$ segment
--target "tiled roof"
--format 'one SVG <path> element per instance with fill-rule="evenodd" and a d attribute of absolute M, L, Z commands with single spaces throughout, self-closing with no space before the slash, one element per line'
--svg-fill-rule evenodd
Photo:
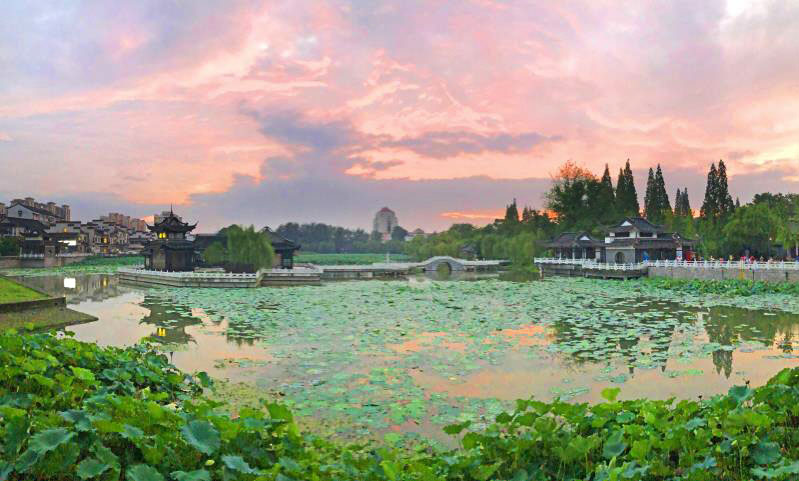
<path fill-rule="evenodd" d="M 37 220 L 11 217 L 5 217 L 0 221 L 0 225 L 9 225 L 17 227 L 21 227 L 25 228 L 29 230 L 39 230 L 44 231 L 47 227 L 41 222 Z"/>
<path fill-rule="evenodd" d="M 36 207 L 34 207 L 24 204 L 18 202 L 14 203 L 7 207 L 7 210 L 11 211 L 12 207 L 16 206 L 23 207 L 34 212 L 44 215 L 49 216 L 60 218 L 60 216 L 51 212 L 47 210 Z"/>

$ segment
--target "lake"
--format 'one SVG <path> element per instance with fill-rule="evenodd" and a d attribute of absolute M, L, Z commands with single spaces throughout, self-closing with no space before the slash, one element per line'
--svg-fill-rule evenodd
<path fill-rule="evenodd" d="M 440 426 L 470 418 L 477 427 L 520 398 L 551 400 L 557 397 L 575 402 L 597 402 L 604 387 L 621 387 L 620 398 L 693 398 L 724 393 L 732 386 L 747 381 L 759 386 L 781 369 L 798 365 L 793 345 L 799 323 L 799 298 L 775 294 L 741 297 L 693 294 L 653 288 L 642 282 L 557 278 L 531 282 L 510 282 L 492 278 L 467 282 L 416 277 L 403 281 L 361 281 L 281 288 L 237 289 L 142 288 L 120 284 L 113 274 L 74 274 L 26 277 L 25 281 L 55 294 L 66 295 L 72 308 L 98 317 L 100 321 L 69 327 L 77 339 L 108 345 L 129 345 L 149 336 L 182 370 L 203 370 L 217 378 L 244 382 L 251 395 L 277 398 L 292 405 L 297 416 L 325 420 L 327 429 L 344 436 L 359 437 L 392 431 L 441 439 Z M 239 391 L 229 390 L 223 395 L 236 396 Z"/>

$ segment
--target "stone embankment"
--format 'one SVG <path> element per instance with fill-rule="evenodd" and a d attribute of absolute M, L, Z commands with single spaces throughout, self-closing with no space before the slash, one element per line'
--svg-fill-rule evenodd
<path fill-rule="evenodd" d="M 648 277 L 660 277 L 693 280 L 746 280 L 776 283 L 783 282 L 799 282 L 799 262 L 724 262 L 652 261 L 633 264 L 621 264 L 599 263 L 592 260 L 574 259 L 536 258 L 534 262 L 541 272 L 543 277 L 552 276 L 619 278 Z"/>

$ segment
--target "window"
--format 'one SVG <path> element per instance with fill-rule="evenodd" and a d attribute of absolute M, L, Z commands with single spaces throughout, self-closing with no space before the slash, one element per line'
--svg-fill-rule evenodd
<path fill-rule="evenodd" d="M 165 239 L 167 238 L 167 234 L 164 232 L 159 232 L 158 234 L 158 238 L 161 239 Z"/>
<path fill-rule="evenodd" d="M 22 217 L 23 216 L 23 212 L 22 210 L 18 210 L 18 217 Z"/>

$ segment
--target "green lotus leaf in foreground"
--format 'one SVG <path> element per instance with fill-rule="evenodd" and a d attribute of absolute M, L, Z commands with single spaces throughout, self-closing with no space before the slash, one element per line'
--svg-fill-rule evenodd
<path fill-rule="evenodd" d="M 9 480 L 126 479 L 132 481 L 202 481 L 230 479 L 257 479 L 371 480 L 375 481 L 524 479 L 528 480 L 669 479 L 710 480 L 794 479 L 799 470 L 799 425 L 794 417 L 799 400 L 799 369 L 784 369 L 762 387 L 734 386 L 728 393 L 701 400 L 618 400 L 620 388 L 607 388 L 601 393 L 607 400 L 596 404 L 518 400 L 509 411 L 485 402 L 479 423 L 466 420 L 445 428 L 460 446 L 449 450 L 419 441 L 415 448 L 397 442 L 349 444 L 297 430 L 290 407 L 277 403 L 237 410 L 235 417 L 227 404 L 208 400 L 195 377 L 182 375 L 160 355 L 142 346 L 109 349 L 47 334 L 5 333 L 0 334 L 0 476 Z M 97 373 L 95 383 L 87 385 L 79 381 L 71 365 Z M 59 361 L 39 371 L 35 360 L 57 355 Z M 390 387 L 395 373 L 379 370 L 374 377 Z M 36 369 L 39 376 L 60 382 L 42 383 L 31 380 L 28 369 Z M 22 398 L 30 398 L 27 410 L 16 407 Z"/>

